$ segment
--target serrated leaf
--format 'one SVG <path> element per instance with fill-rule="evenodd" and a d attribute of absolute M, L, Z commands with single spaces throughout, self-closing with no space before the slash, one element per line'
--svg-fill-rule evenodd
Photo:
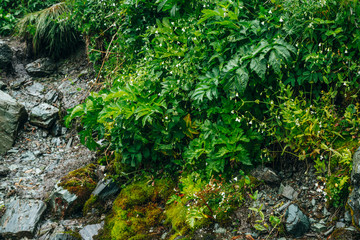
<path fill-rule="evenodd" d="M 280 64 L 280 60 L 276 54 L 276 51 L 274 50 L 270 52 L 269 59 L 269 65 L 274 69 L 275 73 L 279 74 L 281 73 Z"/>
<path fill-rule="evenodd" d="M 247 86 L 249 79 L 249 75 L 246 69 L 247 68 L 238 68 L 236 71 L 236 77 L 235 84 L 236 90 L 242 94 L 243 94 Z"/>
<path fill-rule="evenodd" d="M 267 62 L 266 59 L 259 60 L 259 58 L 253 58 L 250 63 L 250 69 L 256 73 L 261 79 L 265 79 L 266 67 Z"/>

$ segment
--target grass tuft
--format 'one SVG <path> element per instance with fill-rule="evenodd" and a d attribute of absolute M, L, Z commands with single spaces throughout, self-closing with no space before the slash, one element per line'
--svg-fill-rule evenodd
<path fill-rule="evenodd" d="M 28 42 L 32 49 L 32 54 L 37 55 L 44 54 L 54 58 L 58 58 L 66 56 L 74 50 L 80 41 L 80 34 L 76 31 L 68 17 L 71 9 L 64 1 L 53 5 L 50 7 L 27 15 L 20 20 L 17 25 L 17 30 L 19 37 Z"/>

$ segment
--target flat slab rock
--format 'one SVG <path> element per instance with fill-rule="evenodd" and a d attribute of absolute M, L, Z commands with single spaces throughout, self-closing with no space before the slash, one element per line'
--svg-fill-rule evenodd
<path fill-rule="evenodd" d="M 20 239 L 24 237 L 32 238 L 34 234 L 36 227 L 44 212 L 46 208 L 46 204 L 43 202 L 38 200 L 24 199 L 17 199 L 12 201 L 6 206 L 6 210 L 0 221 L 0 236 L 7 238 L 11 238 Z"/>
<path fill-rule="evenodd" d="M 26 65 L 26 68 L 25 68 L 29 75 L 35 77 L 44 77 L 52 74 L 56 69 L 56 64 L 49 58 L 41 58 L 39 59 Z"/>
<path fill-rule="evenodd" d="M 82 238 L 82 239 L 87 240 L 93 240 L 93 237 L 97 235 L 100 229 L 102 229 L 104 225 L 104 222 L 100 222 L 102 223 L 89 225 L 86 226 L 81 230 L 79 232 Z"/>
<path fill-rule="evenodd" d="M 31 113 L 30 114 L 30 123 L 37 126 L 48 129 L 49 128 L 53 125 L 57 118 L 57 115 L 59 111 L 59 109 L 49 104 L 45 103 L 41 103 L 41 104 L 32 109 Z"/>
<path fill-rule="evenodd" d="M 27 114 L 24 106 L 20 104 L 12 97 L 6 93 L 0 90 L 0 154 L 4 153 L 12 147 L 14 143 L 18 131 L 22 126 L 27 119 Z"/>

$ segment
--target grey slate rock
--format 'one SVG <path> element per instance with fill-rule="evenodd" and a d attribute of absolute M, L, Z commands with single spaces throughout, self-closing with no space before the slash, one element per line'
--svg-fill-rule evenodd
<path fill-rule="evenodd" d="M 18 89 L 26 83 L 29 80 L 23 77 L 11 82 L 10 84 L 10 88 L 16 90 Z"/>
<path fill-rule="evenodd" d="M 281 180 L 280 179 L 278 175 L 271 169 L 267 167 L 261 167 L 261 166 L 257 168 L 252 172 L 252 176 L 253 176 L 259 180 L 263 180 L 265 183 L 270 184 L 279 184 Z"/>
<path fill-rule="evenodd" d="M 297 205 L 293 204 L 289 206 L 285 215 L 286 222 L 285 223 L 286 231 L 290 234 L 295 237 L 300 237 L 307 233 L 310 229 L 310 225 L 309 218 L 301 211 Z"/>
<path fill-rule="evenodd" d="M 6 206 L 6 210 L 0 221 L 0 235 L 6 238 L 13 238 L 20 239 L 23 237 L 33 238 L 36 227 L 44 212 L 46 208 L 46 204 L 44 202 L 37 200 L 17 199 L 12 201 Z"/>
<path fill-rule="evenodd" d="M 311 229 L 315 232 L 319 233 L 324 231 L 328 229 L 327 228 L 325 224 L 319 223 L 314 223 L 311 227 Z"/>
<path fill-rule="evenodd" d="M 345 228 L 346 226 L 347 225 L 343 222 L 336 222 L 336 228 Z"/>
<path fill-rule="evenodd" d="M 11 71 L 12 69 L 12 60 L 13 54 L 11 49 L 5 42 L 0 40 L 0 69 L 4 70 L 7 72 Z"/>
<path fill-rule="evenodd" d="M 298 194 L 299 193 L 295 191 L 292 187 L 288 185 L 284 186 L 281 183 L 279 190 L 279 194 L 290 200 L 293 200 L 297 198 Z"/>
<path fill-rule="evenodd" d="M 6 88 L 6 84 L 4 82 L 0 80 L 0 90 L 4 90 Z"/>
<path fill-rule="evenodd" d="M 6 177 L 10 172 L 10 169 L 4 166 L 0 166 L 0 178 Z"/>
<path fill-rule="evenodd" d="M 51 104 L 55 102 L 56 102 L 56 101 L 59 97 L 59 93 L 55 90 L 51 90 L 45 94 L 44 99 L 47 103 Z"/>
<path fill-rule="evenodd" d="M 354 154 L 353 159 L 353 163 L 351 177 L 351 182 L 354 187 L 358 186 L 359 188 L 360 186 L 360 147 L 359 147 Z"/>
<path fill-rule="evenodd" d="M 83 240 L 93 240 L 93 237 L 97 235 L 99 232 L 99 230 L 103 228 L 104 224 L 104 222 L 100 222 L 102 223 L 89 225 L 86 226 L 82 229 L 79 232 Z"/>
<path fill-rule="evenodd" d="M 0 154 L 4 153 L 10 149 L 13 145 L 19 129 L 23 126 L 27 119 L 27 114 L 24 106 L 18 103 L 16 100 L 6 93 L 0 90 Z"/>
<path fill-rule="evenodd" d="M 58 227 L 54 229 L 54 231 L 50 237 L 49 240 L 79 240 L 79 238 L 73 236 L 69 233 L 68 232 L 64 227 L 65 226 L 59 225 Z"/>
<path fill-rule="evenodd" d="M 103 180 L 99 181 L 96 187 L 92 193 L 92 195 L 96 196 L 103 200 L 115 195 L 120 191 L 120 189 L 116 183 L 111 179 L 106 179 L 108 180 L 102 179 Z"/>
<path fill-rule="evenodd" d="M 28 88 L 27 86 L 26 90 L 29 94 L 36 97 L 42 98 L 45 96 L 43 95 L 45 87 L 41 83 L 35 82 L 30 86 Z"/>
<path fill-rule="evenodd" d="M 56 120 L 58 116 L 59 109 L 53 106 L 46 103 L 43 103 L 37 106 L 38 107 L 33 108 L 30 114 L 30 123 L 37 126 L 47 129 L 49 129 L 53 124 Z"/>
<path fill-rule="evenodd" d="M 76 195 L 71 193 L 67 190 L 56 184 L 54 189 L 49 198 L 49 205 L 51 206 L 53 215 L 57 217 L 64 217 L 71 214 L 72 213 L 71 211 L 74 206 L 73 206 L 78 198 Z"/>
<path fill-rule="evenodd" d="M 353 213 L 352 219 L 354 223 L 358 226 L 360 226 L 360 189 L 359 187 L 355 187 L 350 194 L 347 202 L 349 207 Z M 345 220 L 346 218 L 347 217 L 345 213 Z"/>
<path fill-rule="evenodd" d="M 26 65 L 26 68 L 25 68 L 29 75 L 35 77 L 45 77 L 52 74 L 56 69 L 56 64 L 49 58 L 41 58 L 39 59 Z"/>

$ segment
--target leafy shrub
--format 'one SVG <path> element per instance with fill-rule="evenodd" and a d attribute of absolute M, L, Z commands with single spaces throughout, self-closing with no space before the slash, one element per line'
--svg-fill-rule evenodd
<path fill-rule="evenodd" d="M 73 18 L 82 32 L 89 36 L 91 58 L 96 62 L 102 62 L 97 79 L 102 90 L 91 95 L 84 103 L 70 110 L 66 121 L 68 125 L 76 118 L 81 125 L 80 135 L 83 143 L 92 149 L 106 149 L 117 152 L 123 164 L 154 170 L 165 170 L 174 173 L 178 170 L 195 171 L 207 183 L 215 173 L 222 173 L 227 179 L 240 170 L 267 160 L 269 155 L 260 154 L 261 147 L 264 152 L 270 152 L 273 145 L 279 146 L 281 152 L 287 151 L 302 160 L 313 160 L 317 169 L 326 166 L 326 171 L 318 174 L 328 180 L 330 190 L 337 182 L 340 191 L 330 193 L 332 199 L 346 193 L 350 163 L 347 157 L 335 157 L 333 150 L 341 154 L 354 149 L 345 143 L 358 136 L 358 121 L 357 104 L 359 76 L 359 33 L 357 15 L 360 9 L 356 1 L 315 1 L 284 0 L 263 2 L 258 0 L 242 1 L 221 0 L 213 1 L 190 1 L 190 9 L 184 1 L 176 0 L 149 1 L 148 0 L 101 3 L 75 1 Z M 95 24 L 94 13 L 98 13 L 100 24 Z M 114 4 L 113 12 L 109 15 L 107 10 Z"/>
<path fill-rule="evenodd" d="M 68 15 L 70 11 L 69 6 L 64 2 L 58 3 L 50 7 L 37 12 L 31 13 L 27 15 L 18 22 L 18 33 L 20 37 L 31 43 L 32 49 L 35 55 L 45 53 L 53 57 L 58 58 L 72 52 L 76 47 L 79 40 L 79 36 L 68 19 Z"/>

